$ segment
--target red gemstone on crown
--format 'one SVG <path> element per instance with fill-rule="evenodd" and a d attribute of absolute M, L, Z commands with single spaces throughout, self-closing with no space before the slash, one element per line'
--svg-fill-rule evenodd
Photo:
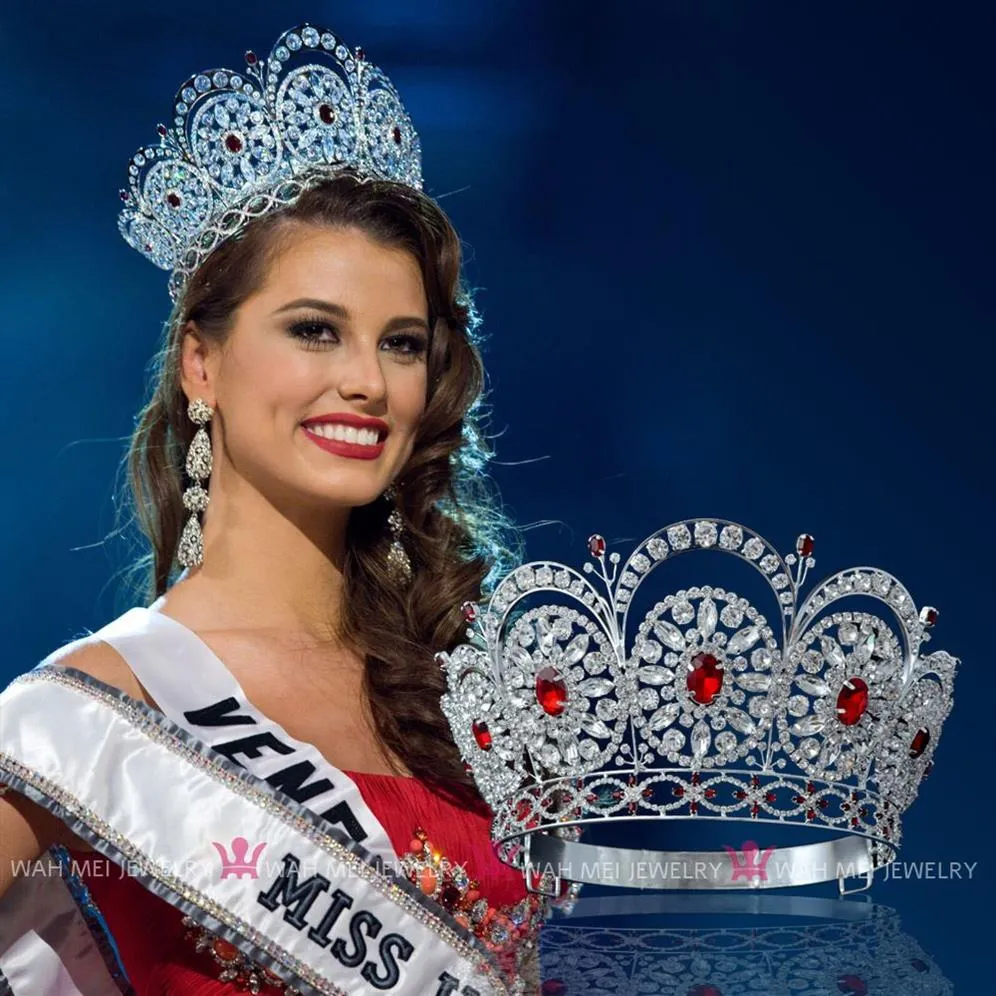
<path fill-rule="evenodd" d="M 837 698 L 836 708 L 838 720 L 845 725 L 855 725 L 866 710 L 868 703 L 868 687 L 865 681 L 859 677 L 851 677 L 844 684 Z"/>
<path fill-rule="evenodd" d="M 472 725 L 472 731 L 478 745 L 481 750 L 490 750 L 492 745 L 492 737 L 486 723 L 475 721 Z"/>
<path fill-rule="evenodd" d="M 355 50 L 356 59 L 361 60 L 365 60 L 365 52 L 362 47 L 357 47 Z"/>
<path fill-rule="evenodd" d="M 242 151 L 243 143 L 240 137 L 233 133 L 228 133 L 224 139 L 224 143 L 229 152 L 234 154 Z"/>
<path fill-rule="evenodd" d="M 467 601 L 461 607 L 461 611 L 465 622 L 469 623 L 473 623 L 477 616 L 477 612 L 475 604 L 473 602 Z"/>
<path fill-rule="evenodd" d="M 867 985 L 861 977 L 851 974 L 843 974 L 837 977 L 837 986 L 840 992 L 849 996 L 866 996 L 868 989 Z"/>
<path fill-rule="evenodd" d="M 175 209 L 179 208 L 183 202 L 180 197 L 176 192 L 170 191 L 166 196 L 167 203 Z"/>
<path fill-rule="evenodd" d="M 922 755 L 930 741 L 930 734 L 928 728 L 920 728 L 916 733 L 910 745 L 909 756 L 915 759 Z"/>
<path fill-rule="evenodd" d="M 813 552 L 815 543 L 813 536 L 807 534 L 803 534 L 797 539 L 796 550 L 799 556 L 804 557 L 809 557 Z"/>
<path fill-rule="evenodd" d="M 597 534 L 593 534 L 588 540 L 588 547 L 590 554 L 594 557 L 600 557 L 605 554 L 606 547 L 606 543 L 603 537 Z"/>
<path fill-rule="evenodd" d="M 723 681 L 724 672 L 715 656 L 702 651 L 691 660 L 693 667 L 687 674 L 686 683 L 687 689 L 698 703 L 706 705 L 710 704 L 721 689 Z"/>
<path fill-rule="evenodd" d="M 537 699 L 543 710 L 549 715 L 556 716 L 560 715 L 565 710 L 567 699 L 567 692 L 566 685 L 553 668 L 548 666 L 541 669 L 536 675 L 536 693 Z"/>
<path fill-rule="evenodd" d="M 318 109 L 319 116 L 323 123 L 330 126 L 335 120 L 335 111 L 328 103 L 322 103 Z"/>
<path fill-rule="evenodd" d="M 257 55 L 251 50 L 247 50 L 245 54 L 245 61 L 250 65 L 254 65 L 257 63 L 258 59 Z"/>
<path fill-rule="evenodd" d="M 119 191 L 120 200 L 121 199 L 123 203 L 128 201 L 130 196 L 128 192 L 123 189 Z"/>
<path fill-rule="evenodd" d="M 402 142 L 402 133 L 400 127 L 396 125 L 392 130 L 392 136 L 396 144 L 400 145 Z"/>
<path fill-rule="evenodd" d="M 160 123 L 157 127 L 157 131 L 160 136 L 165 137 L 167 133 L 167 129 L 165 125 Z"/>
<path fill-rule="evenodd" d="M 933 627 L 937 622 L 939 614 L 937 609 L 930 606 L 926 606 L 921 610 L 920 619 L 927 627 Z"/>

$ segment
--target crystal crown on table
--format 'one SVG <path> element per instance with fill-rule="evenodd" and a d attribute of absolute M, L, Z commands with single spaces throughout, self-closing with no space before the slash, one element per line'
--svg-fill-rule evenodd
<path fill-rule="evenodd" d="M 900 816 L 915 798 L 952 704 L 952 685 L 958 661 L 944 651 L 920 653 L 939 614 L 930 606 L 918 610 L 908 590 L 888 572 L 866 566 L 844 570 L 819 583 L 801 603 L 800 592 L 813 562 L 813 537 L 800 535 L 794 553 L 784 557 L 764 538 L 732 521 L 695 519 L 672 524 L 644 540 L 623 564 L 601 536 L 591 536 L 585 574 L 558 563 L 533 561 L 502 579 L 486 605 L 464 605 L 468 642 L 437 656 L 449 686 L 440 701 L 464 760 L 495 815 L 492 834 L 500 858 L 517 867 L 535 867 L 537 842 L 563 862 L 586 825 L 624 819 L 716 819 L 801 825 L 829 832 L 836 844 L 825 852 L 786 849 L 777 853 L 795 860 L 787 874 L 767 878 L 769 887 L 823 881 L 860 874 L 870 883 L 874 869 L 894 859 L 901 836 Z M 736 592 L 706 584 L 670 593 L 630 626 L 630 603 L 651 574 L 683 554 L 696 551 L 725 552 L 749 564 L 765 579 L 777 603 L 777 618 L 770 620 Z M 736 860 L 719 881 L 657 880 L 656 887 L 710 888 L 757 887 L 764 876 L 739 876 Z M 887 613 L 849 611 L 840 603 L 861 594 L 887 607 Z M 608 879 L 573 867 L 563 878 L 647 887 Z M 835 869 L 802 870 L 802 859 L 837 858 Z M 549 594 L 556 604 L 525 605 Z"/>
<path fill-rule="evenodd" d="M 214 248 L 263 214 L 294 201 L 309 187 L 347 168 L 366 178 L 392 180 L 420 190 L 422 186 L 420 142 L 407 113 L 389 79 L 366 59 L 361 49 L 351 50 L 330 30 L 303 24 L 282 34 L 265 60 L 248 51 L 243 70 L 215 69 L 193 75 L 181 86 L 175 98 L 171 125 L 159 124 L 159 144 L 140 148 L 129 164 L 129 186 L 120 193 L 125 205 L 119 216 L 119 229 L 128 243 L 163 269 L 171 270 L 170 293 L 175 301 L 190 275 Z"/>

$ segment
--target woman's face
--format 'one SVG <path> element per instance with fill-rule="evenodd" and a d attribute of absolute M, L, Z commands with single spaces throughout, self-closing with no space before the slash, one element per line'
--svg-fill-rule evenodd
<path fill-rule="evenodd" d="M 238 474 L 264 494 L 290 497 L 317 507 L 365 505 L 376 499 L 393 481 L 412 452 L 416 429 L 425 407 L 427 384 L 426 362 L 429 334 L 426 294 L 418 263 L 406 252 L 377 244 L 361 231 L 302 226 L 290 231 L 261 288 L 240 305 L 228 343 L 205 360 L 227 459 Z M 190 397 L 205 396 L 192 384 L 183 384 Z"/>

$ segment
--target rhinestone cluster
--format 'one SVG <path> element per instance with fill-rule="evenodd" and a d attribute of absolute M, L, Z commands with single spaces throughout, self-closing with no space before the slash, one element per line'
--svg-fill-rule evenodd
<path fill-rule="evenodd" d="M 874 567 L 843 570 L 822 582 L 799 604 L 816 543 L 810 534 L 799 535 L 793 553 L 783 557 L 769 542 L 738 523 L 688 519 L 660 530 L 642 542 L 624 563 L 599 534 L 590 537 L 584 572 L 553 562 L 526 563 L 501 580 L 487 606 L 463 605 L 468 641 L 437 657 L 449 686 L 441 702 L 460 752 L 495 817 L 492 833 L 502 859 L 518 866 L 522 836 L 617 816 L 711 816 L 820 825 L 869 837 L 880 864 L 894 854 L 901 835 L 900 819 L 929 770 L 942 725 L 951 709 L 957 659 L 943 651 L 920 654 L 939 615 L 933 607 L 918 608 L 899 580 Z M 748 599 L 724 588 L 704 584 L 679 590 L 655 602 L 631 627 L 628 613 L 637 590 L 658 567 L 684 552 L 715 549 L 747 563 L 767 581 L 778 609 L 770 622 Z M 866 596 L 884 605 L 889 613 L 834 611 L 849 596 Z M 557 604 L 535 605 L 537 593 L 557 595 Z"/>
<path fill-rule="evenodd" d="M 253 219 L 277 207 L 293 203 L 309 186 L 348 167 L 365 178 L 383 179 L 422 189 L 420 140 L 391 81 L 358 50 L 351 51 L 333 32 L 305 24 L 282 33 L 266 60 L 249 51 L 242 70 L 217 69 L 194 74 L 178 89 L 170 125 L 159 124 L 159 144 L 142 147 L 130 160 L 128 187 L 122 190 L 119 228 L 126 241 L 158 266 L 171 271 L 170 292 L 176 300 L 188 278 L 214 248 Z"/>
<path fill-rule="evenodd" d="M 497 952 L 517 944 L 532 931 L 536 930 L 547 913 L 542 897 L 531 893 L 515 905 L 491 906 L 481 893 L 479 881 L 470 878 L 462 865 L 453 863 L 434 846 L 423 828 L 416 825 L 407 851 L 401 859 L 403 869 L 408 878 L 420 888 L 423 893 L 436 901 L 451 913 L 457 922 L 480 938 L 490 950 Z"/>
<path fill-rule="evenodd" d="M 219 937 L 199 924 L 191 916 L 184 916 L 182 922 L 185 929 L 184 940 L 191 942 L 197 952 L 206 952 L 219 967 L 217 977 L 220 982 L 231 982 L 238 991 L 247 991 L 255 996 L 261 993 L 281 992 L 288 996 L 301 996 L 300 991 L 286 983 L 267 969 L 256 965 L 250 960 L 233 944 Z"/>

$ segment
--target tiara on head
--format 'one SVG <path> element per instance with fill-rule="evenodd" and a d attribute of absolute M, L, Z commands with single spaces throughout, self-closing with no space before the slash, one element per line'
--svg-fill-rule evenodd
<path fill-rule="evenodd" d="M 944 651 L 920 654 L 938 615 L 932 606 L 918 611 L 906 587 L 885 571 L 864 567 L 841 571 L 819 584 L 799 605 L 800 592 L 813 562 L 813 537 L 800 535 L 794 553 L 783 558 L 764 538 L 738 524 L 721 520 L 684 520 L 654 533 L 622 564 L 600 536 L 591 536 L 586 574 L 552 561 L 522 565 L 500 582 L 486 606 L 465 605 L 469 642 L 437 656 L 448 681 L 441 703 L 459 750 L 495 816 L 491 831 L 498 855 L 507 863 L 527 870 L 530 889 L 537 869 L 558 895 L 566 880 L 648 888 L 748 888 L 799 885 L 832 880 L 861 875 L 870 886 L 873 870 L 893 860 L 902 835 L 900 819 L 930 768 L 943 722 L 950 711 L 957 660 Z M 805 826 L 833 832 L 831 840 L 772 849 L 745 871 L 735 852 L 636 851 L 581 843 L 582 827 L 627 819 L 697 819 Z M 657 602 L 629 632 L 629 611 L 635 595 L 651 574 L 686 552 L 721 551 L 745 561 L 767 581 L 779 610 L 772 623 L 735 591 L 709 585 L 684 588 Z M 840 601 L 862 595 L 886 605 L 892 625 L 876 613 L 841 610 Z M 559 603 L 527 608 L 522 602 L 551 592 Z"/>
<path fill-rule="evenodd" d="M 175 302 L 192 273 L 217 246 L 269 211 L 295 202 L 305 190 L 347 169 L 364 179 L 383 179 L 422 189 L 420 141 L 399 96 L 387 77 L 366 59 L 361 49 L 351 51 L 332 31 L 305 24 L 281 34 L 266 61 L 247 51 L 244 70 L 213 69 L 189 77 L 175 96 L 172 126 L 159 125 L 160 144 L 143 147 L 133 156 L 129 168 L 129 186 L 120 193 L 125 206 L 119 216 L 119 229 L 127 242 L 161 268 L 172 271 L 168 289 Z"/>

